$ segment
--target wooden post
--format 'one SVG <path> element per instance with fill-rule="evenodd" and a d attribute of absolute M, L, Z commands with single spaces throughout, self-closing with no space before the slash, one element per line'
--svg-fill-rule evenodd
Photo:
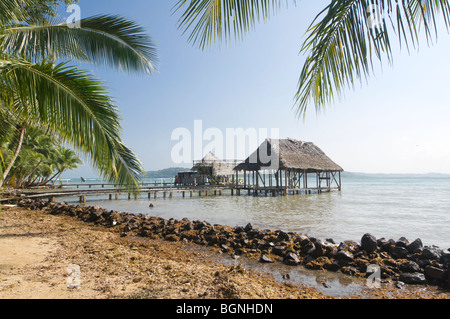
<path fill-rule="evenodd" d="M 185 198 L 185 191 L 182 191 L 182 197 Z"/>
<path fill-rule="evenodd" d="M 244 170 L 244 188 L 248 187 L 247 186 L 247 175 L 246 177 L 247 173 L 246 175 L 246 170 Z"/>
<path fill-rule="evenodd" d="M 111 202 L 112 198 L 112 194 L 109 194 L 109 199 Z"/>
<path fill-rule="evenodd" d="M 191 189 L 190 194 L 190 198 L 194 197 L 193 196 L 193 191 Z"/>
<path fill-rule="evenodd" d="M 154 199 L 157 199 L 157 192 L 155 190 L 154 195 Z"/>
<path fill-rule="evenodd" d="M 115 196 L 115 200 L 118 200 L 119 198 L 119 193 L 116 193 Z"/>
<path fill-rule="evenodd" d="M 339 191 L 343 190 L 342 189 L 341 177 L 341 173 L 339 170 Z M 450 286 L 450 282 L 449 280 L 449 284 Z M 450 270 L 449 273 L 450 275 Z"/>
<path fill-rule="evenodd" d="M 173 191 L 171 191 L 169 195 L 170 198 L 173 198 Z"/>

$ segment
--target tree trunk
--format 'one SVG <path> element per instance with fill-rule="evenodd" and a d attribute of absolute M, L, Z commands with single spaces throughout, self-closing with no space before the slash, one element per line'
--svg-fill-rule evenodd
<path fill-rule="evenodd" d="M 23 185 L 24 184 L 26 184 L 28 186 L 30 185 L 31 179 L 32 176 L 39 167 L 40 165 L 43 161 L 42 159 L 41 159 L 36 166 L 32 169 L 31 173 L 30 173 L 23 179 L 24 181 Z"/>
<path fill-rule="evenodd" d="M 19 130 L 20 135 L 19 137 L 19 141 L 15 152 L 13 157 L 3 173 L 2 179 L 0 181 L 0 188 L 2 188 L 4 180 L 5 180 L 14 164 L 18 156 L 21 149 L 26 129 L 25 127 L 21 127 Z"/>
<path fill-rule="evenodd" d="M 64 171 L 65 170 L 63 170 L 59 172 L 57 176 L 54 177 L 56 177 L 52 184 L 52 186 L 54 186 L 58 180 L 58 179 L 62 174 Z"/>

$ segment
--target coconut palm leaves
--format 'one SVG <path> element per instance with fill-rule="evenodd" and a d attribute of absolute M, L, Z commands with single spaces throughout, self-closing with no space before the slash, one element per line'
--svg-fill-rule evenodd
<path fill-rule="evenodd" d="M 19 6 L 14 9 L 22 14 L 20 21 L 41 21 L 36 25 L 20 22 L 16 19 L 0 20 L 0 91 L 1 95 L 0 106 L 6 112 L 12 113 L 20 123 L 18 127 L 35 126 L 43 127 L 83 153 L 104 178 L 117 184 L 137 186 L 139 177 L 143 171 L 142 166 L 133 151 L 124 145 L 120 137 L 121 127 L 117 108 L 100 81 L 89 74 L 65 63 L 57 63 L 58 59 L 75 59 L 113 67 L 122 71 L 150 74 L 155 69 L 156 57 L 155 48 L 151 40 L 137 24 L 120 17 L 103 15 L 81 20 L 81 28 L 70 28 L 67 24 L 50 22 L 43 19 L 25 19 L 20 6 L 24 1 L 15 0 Z M 11 0 L 0 0 L 0 11 L 10 9 Z"/>
<path fill-rule="evenodd" d="M 448 30 L 450 19 L 450 5 L 448 0 L 331 0 L 329 5 L 317 15 L 307 32 L 307 39 L 303 44 L 300 52 L 307 55 L 301 74 L 295 98 L 295 108 L 298 115 L 303 115 L 311 102 L 319 110 L 342 94 L 346 88 L 351 87 L 357 81 L 361 81 L 372 74 L 374 62 L 393 61 L 391 43 L 394 41 L 407 48 L 417 47 L 423 39 L 424 32 L 427 45 L 431 43 L 439 27 L 439 19 L 443 20 Z M 188 39 L 204 48 L 213 42 L 227 40 L 233 32 L 237 39 L 257 22 L 268 17 L 270 12 L 285 1 L 271 1 L 193 0 L 179 0 L 176 10 L 184 10 L 179 23 L 180 27 L 192 33 Z"/>
<path fill-rule="evenodd" d="M 376 1 L 352 0 L 340 1 L 334 0 L 322 13 L 318 15 L 308 31 L 309 35 L 301 50 L 308 55 L 300 79 L 296 100 L 299 113 L 304 113 L 309 102 L 313 102 L 318 110 L 340 96 L 346 87 L 352 87 L 355 82 L 368 77 L 372 73 L 374 60 L 381 62 L 385 60 L 389 62 L 393 61 L 391 42 L 396 41 L 408 48 L 418 46 L 421 39 L 421 29 L 425 34 L 428 44 L 437 35 L 438 17 L 442 17 L 448 27 L 450 9 L 448 1 L 423 0 L 385 1 L 380 0 Z"/>
<path fill-rule="evenodd" d="M 204 49 L 209 48 L 214 42 L 229 42 L 234 36 L 238 41 L 259 22 L 265 21 L 283 5 L 291 1 L 283 0 L 248 0 L 244 1 L 240 0 L 179 0 L 174 8 L 175 12 L 183 10 L 179 23 L 180 28 L 186 29 L 184 32 L 191 31 L 188 41 Z"/>
<path fill-rule="evenodd" d="M 145 35 L 145 30 L 134 22 L 119 16 L 101 15 L 80 20 L 80 28 L 71 28 L 65 23 L 56 23 L 52 21 L 42 22 L 38 25 L 18 24 L 12 25 L 1 32 L 0 37 L 3 48 L 7 52 L 36 62 L 50 55 L 55 58 L 75 59 L 81 61 L 113 67 L 122 71 L 132 72 L 149 73 L 156 70 L 157 58 L 156 49 L 149 36 Z"/>

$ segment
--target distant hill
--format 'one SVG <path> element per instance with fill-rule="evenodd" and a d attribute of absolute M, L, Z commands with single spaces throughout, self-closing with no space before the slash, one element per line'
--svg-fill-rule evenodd
<path fill-rule="evenodd" d="M 154 171 L 150 171 L 146 172 L 147 174 L 146 178 L 171 178 L 177 175 L 179 173 L 177 172 L 186 171 L 190 170 L 188 168 L 178 167 L 172 167 L 174 168 L 170 168 Z"/>

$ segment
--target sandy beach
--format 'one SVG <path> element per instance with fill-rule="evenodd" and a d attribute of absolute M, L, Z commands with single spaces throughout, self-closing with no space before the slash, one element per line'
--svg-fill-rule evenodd
<path fill-rule="evenodd" d="M 13 207 L 3 208 L 0 229 L 0 299 L 126 299 L 130 298 L 171 299 L 320 299 L 331 298 L 313 288 L 302 285 L 296 285 L 288 281 L 280 282 L 269 275 L 247 269 L 240 265 L 225 265 L 210 257 L 217 252 L 187 243 L 166 241 L 131 236 L 123 237 L 114 229 L 83 222 L 73 217 L 62 215 L 51 215 L 44 211 Z M 351 298 L 447 298 L 448 294 L 432 292 L 422 288 L 417 290 L 400 290 L 384 289 Z M 68 289 L 68 269 L 69 265 L 79 265 L 81 286 L 77 289 Z"/>

